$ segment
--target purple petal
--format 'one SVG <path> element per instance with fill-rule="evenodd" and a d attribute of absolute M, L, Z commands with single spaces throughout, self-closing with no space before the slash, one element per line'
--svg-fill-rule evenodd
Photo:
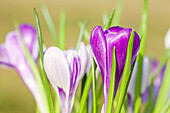
<path fill-rule="evenodd" d="M 28 48 L 29 49 L 32 56 L 35 61 L 38 59 L 39 49 L 37 36 L 36 29 L 32 26 L 28 24 L 24 24 L 20 25 L 20 28 L 23 39 Z"/>
<path fill-rule="evenodd" d="M 107 76 L 107 50 L 106 48 L 107 46 L 104 34 L 102 28 L 100 26 L 96 26 L 93 30 L 91 34 L 90 41 L 91 48 L 96 59 L 98 64 L 101 71 L 103 86 L 103 87 L 104 103 L 107 103 L 107 99 L 106 86 L 106 77 L 104 76 Z M 104 104 L 104 107 L 105 105 L 104 109 L 106 108 L 107 104 Z"/>
<path fill-rule="evenodd" d="M 116 59 L 117 61 L 116 72 L 115 91 L 116 93 L 118 86 L 123 70 L 125 62 L 126 57 L 127 47 L 130 36 L 132 29 L 127 28 L 127 29 L 122 28 L 117 26 L 107 29 L 104 33 L 102 29 L 100 26 L 96 26 L 92 32 L 90 42 L 92 49 L 93 52 L 101 71 L 103 84 L 104 97 L 105 109 L 106 112 L 108 93 L 109 93 L 110 79 L 112 63 L 112 58 L 113 48 L 115 45 L 116 51 Z M 138 50 L 139 50 L 140 43 L 140 39 L 137 33 L 135 32 L 133 48 L 132 56 L 132 60 L 131 64 L 133 63 L 136 58 Z"/>

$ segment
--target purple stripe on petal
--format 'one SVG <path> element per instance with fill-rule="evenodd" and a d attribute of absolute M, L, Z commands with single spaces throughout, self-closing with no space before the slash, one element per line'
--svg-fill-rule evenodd
<path fill-rule="evenodd" d="M 75 93 L 80 82 L 85 73 L 87 62 L 87 52 L 83 43 L 81 43 L 80 46 L 80 50 L 77 52 L 74 50 L 61 51 L 59 48 L 55 47 L 51 47 L 47 49 L 44 55 L 44 65 L 47 76 L 50 82 L 53 86 L 58 95 L 60 103 L 62 113 L 71 113 L 72 108 L 73 106 L 75 95 Z"/>

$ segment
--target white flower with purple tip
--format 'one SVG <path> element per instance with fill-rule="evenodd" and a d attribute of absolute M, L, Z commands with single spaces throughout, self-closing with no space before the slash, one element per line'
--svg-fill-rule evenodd
<path fill-rule="evenodd" d="M 41 92 L 39 87 L 37 83 L 33 73 L 26 57 L 22 43 L 19 35 L 18 31 L 14 30 L 14 31 L 9 32 L 6 37 L 5 43 L 1 44 L 0 47 L 0 52 L 1 56 L 0 57 L 0 66 L 4 66 L 14 68 L 20 75 L 22 79 L 28 88 L 31 92 L 34 97 L 41 112 L 42 113 L 46 113 L 48 112 L 48 108 L 45 106 Z M 25 44 L 30 52 L 31 55 L 35 62 L 38 60 L 39 52 L 38 42 L 37 37 L 36 29 L 32 26 L 28 24 L 23 24 L 19 26 L 21 33 L 23 39 L 22 39 Z"/>

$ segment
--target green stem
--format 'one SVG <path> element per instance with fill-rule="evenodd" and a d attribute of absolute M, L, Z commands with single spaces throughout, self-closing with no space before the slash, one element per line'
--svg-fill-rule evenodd
<path fill-rule="evenodd" d="M 110 82 L 109 93 L 108 97 L 107 112 L 105 113 L 111 113 L 112 111 L 113 102 L 114 96 L 115 81 L 116 71 L 116 58 L 115 51 L 115 47 L 114 45 L 113 51 L 112 60 L 112 64 L 111 75 Z"/>
<path fill-rule="evenodd" d="M 121 80 L 121 82 L 120 82 L 118 91 L 116 95 L 117 99 L 118 99 L 116 105 L 115 109 L 115 113 L 120 113 L 124 100 L 127 90 L 131 76 L 130 72 L 130 68 L 132 55 L 133 46 L 134 36 L 134 30 L 132 30 L 128 44 L 126 58 L 125 64 Z"/>
<path fill-rule="evenodd" d="M 123 0 L 118 0 L 118 2 L 115 14 L 113 21 L 112 27 L 113 26 L 118 26 L 120 22 L 121 15 L 123 7 Z"/>
<path fill-rule="evenodd" d="M 43 52 L 43 45 L 41 33 L 40 25 L 38 15 L 36 10 L 34 7 L 34 12 L 36 27 L 37 35 L 38 39 L 39 49 L 40 61 L 41 59 L 43 74 L 42 73 L 43 76 L 42 77 L 45 83 L 46 94 L 47 96 L 50 109 L 50 112 L 53 113 L 54 113 L 53 105 L 53 101 L 51 92 L 50 85 L 48 81 L 46 73 L 44 68 L 43 55 L 44 55 Z"/>
<path fill-rule="evenodd" d="M 92 81 L 92 68 L 91 68 L 88 76 L 86 81 L 83 93 L 80 103 L 79 109 L 78 113 L 82 113 L 86 104 L 86 102 L 88 95 L 91 85 Z"/>

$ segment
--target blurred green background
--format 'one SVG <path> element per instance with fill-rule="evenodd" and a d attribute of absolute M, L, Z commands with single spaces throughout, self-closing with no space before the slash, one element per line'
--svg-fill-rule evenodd
<path fill-rule="evenodd" d="M 103 11 L 111 12 L 112 8 L 116 8 L 117 0 L 46 0 L 42 2 L 45 2 L 50 12 L 56 28 L 58 33 L 59 23 L 59 14 L 61 9 L 65 9 L 67 19 L 66 46 L 71 47 L 75 46 L 80 30 L 77 23 L 78 19 L 84 20 L 88 17 L 90 20 L 87 28 L 90 33 L 94 26 L 98 25 L 102 25 L 102 20 L 101 16 Z M 31 113 L 35 112 L 35 103 L 33 97 L 24 84 L 15 70 L 6 70 L 0 68 L 0 113 Z M 48 47 L 54 45 L 49 33 L 43 17 L 40 8 L 39 4 L 43 1 L 33 0 L 0 0 L 0 43 L 5 41 L 6 34 L 15 28 L 13 22 L 16 18 L 20 23 L 30 23 L 34 25 L 34 21 L 33 8 L 36 7 L 38 11 L 39 16 L 41 25 L 43 38 L 44 42 Z M 149 15 L 148 36 L 146 54 L 150 56 L 155 56 L 158 60 L 162 56 L 164 49 L 164 37 L 167 31 L 170 26 L 170 0 L 149 0 Z M 141 0 L 124 0 L 123 12 L 121 18 L 120 24 L 125 27 L 130 27 L 138 30 L 139 25 L 141 16 L 143 1 Z"/>

